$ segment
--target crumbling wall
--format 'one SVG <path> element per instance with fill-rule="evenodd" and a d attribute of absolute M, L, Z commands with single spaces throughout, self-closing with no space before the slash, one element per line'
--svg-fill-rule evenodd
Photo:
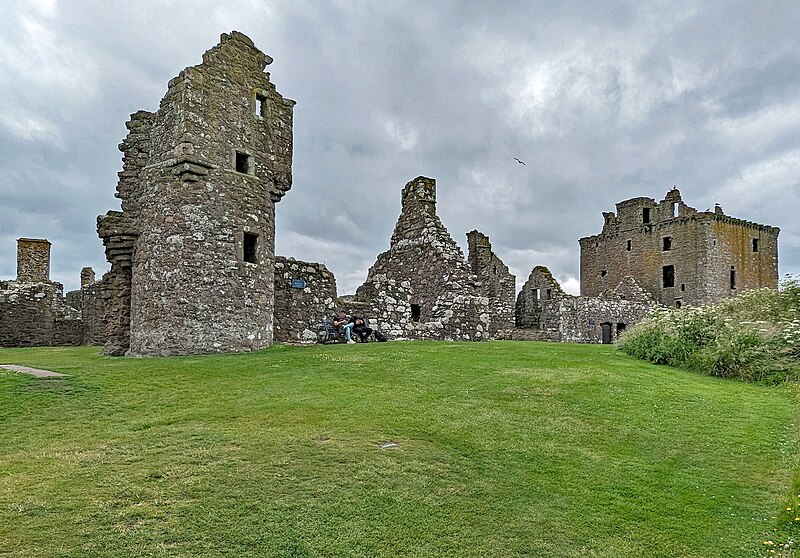
<path fill-rule="evenodd" d="M 284 257 L 278 256 L 275 263 L 274 341 L 284 343 L 316 343 L 319 323 L 323 319 L 330 318 L 337 310 L 337 297 L 335 276 L 323 264 L 306 262 Z"/>
<path fill-rule="evenodd" d="M 581 295 L 597 296 L 615 286 L 626 276 L 631 276 L 656 300 L 667 306 L 700 305 L 716 302 L 746 288 L 777 287 L 778 277 L 777 239 L 780 229 L 726 216 L 718 205 L 713 211 L 700 212 L 684 203 L 678 190 L 672 188 L 661 202 L 642 197 L 630 199 L 616 204 L 617 211 L 604 213 L 604 224 L 601 234 L 580 239 L 581 257 L 580 271 Z M 730 281 L 733 270 L 735 286 Z"/>
<path fill-rule="evenodd" d="M 424 177 L 418 177 L 405 185 L 402 194 L 402 210 L 391 238 L 389 250 L 379 255 L 374 265 L 370 268 L 366 282 L 357 289 L 356 299 L 370 304 L 369 316 L 374 324 L 392 338 L 467 340 L 486 340 L 489 336 L 490 313 L 488 297 L 480 295 L 478 279 L 472 274 L 461 250 L 436 215 L 436 191 L 435 180 Z"/>
<path fill-rule="evenodd" d="M 19 238 L 17 241 L 17 281 L 21 283 L 26 283 L 49 282 L 51 243 L 45 239 Z"/>
<path fill-rule="evenodd" d="M 57 285 L 49 282 L 22 282 L 10 281 L 0 283 L 0 347 L 17 347 L 48 346 L 53 344 L 54 326 L 55 319 L 54 302 L 59 293 Z"/>
<path fill-rule="evenodd" d="M 468 259 L 472 272 L 480 281 L 479 293 L 489 299 L 489 309 L 491 316 L 489 332 L 493 338 L 506 337 L 515 324 L 515 303 L 516 277 L 510 273 L 509 269 L 492 250 L 488 236 L 476 230 L 467 233 L 468 249 Z"/>
<path fill-rule="evenodd" d="M 624 278 L 617 287 L 598 297 L 571 296 L 565 293 L 546 267 L 536 266 L 517 297 L 516 310 L 517 329 L 509 336 L 514 339 L 538 339 L 552 341 L 584 343 L 603 343 L 605 327 L 605 342 L 614 342 L 622 331 L 640 321 L 655 308 L 655 302 L 636 283 L 631 277 Z"/>
<path fill-rule="evenodd" d="M 131 116 L 128 136 L 122 144 L 124 165 L 117 188 L 123 212 L 111 212 L 98 219 L 98 234 L 103 240 L 112 270 L 103 278 L 108 354 L 161 355 L 246 351 L 268 347 L 273 341 L 274 206 L 291 186 L 292 130 L 293 101 L 282 97 L 263 70 L 272 59 L 257 49 L 249 38 L 236 31 L 222 35 L 220 44 L 203 54 L 203 63 L 186 69 L 171 81 L 157 113 L 141 111 Z"/>

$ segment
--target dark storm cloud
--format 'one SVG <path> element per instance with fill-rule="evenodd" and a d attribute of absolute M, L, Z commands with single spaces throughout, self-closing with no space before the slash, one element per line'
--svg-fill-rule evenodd
<path fill-rule="evenodd" d="M 138 109 L 155 110 L 168 82 L 185 66 L 197 64 L 222 32 L 239 29 L 276 60 L 268 70 L 281 93 L 298 101 L 295 111 L 294 187 L 277 207 L 277 251 L 282 254 L 325 263 L 335 272 L 341 293 L 353 292 L 380 251 L 385 250 L 400 208 L 401 186 L 419 174 L 437 178 L 439 216 L 462 247 L 467 231 L 477 228 L 490 236 L 494 249 L 523 282 L 534 265 L 547 265 L 568 288 L 576 288 L 579 237 L 597 233 L 602 225 L 601 211 L 613 211 L 615 202 L 642 195 L 659 198 L 675 183 L 688 203 L 702 210 L 720 201 L 729 214 L 781 227 L 781 272 L 800 273 L 800 227 L 796 218 L 800 169 L 800 50 L 795 30 L 800 22 L 798 8 L 784 3 L 720 2 L 435 2 L 141 2 L 125 4 L 43 0 L 10 3 L 0 20 L 0 278 L 15 275 L 15 238 L 40 235 L 53 241 L 53 277 L 74 288 L 83 264 L 106 270 L 101 245 L 94 232 L 95 216 L 119 205 L 113 196 L 127 117 Z"/>

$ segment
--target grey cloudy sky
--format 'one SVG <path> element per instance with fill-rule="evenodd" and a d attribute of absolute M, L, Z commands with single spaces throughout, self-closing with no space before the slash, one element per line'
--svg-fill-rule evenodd
<path fill-rule="evenodd" d="M 603 211 L 612 211 L 616 202 L 635 196 L 661 197 L 676 184 L 689 204 L 703 210 L 718 202 L 729 215 L 780 227 L 780 273 L 800 274 L 800 3 L 794 1 L 542 2 L 266 1 L 160 1 L 0 0 L 0 279 L 15 277 L 17 237 L 46 237 L 53 243 L 52 278 L 76 289 L 81 266 L 92 265 L 99 274 L 108 269 L 95 228 L 95 217 L 119 206 L 114 194 L 127 118 L 136 110 L 156 110 L 169 80 L 218 42 L 220 33 L 240 30 L 276 60 L 268 69 L 281 94 L 295 100 L 294 187 L 277 206 L 277 253 L 326 264 L 336 274 L 340 294 L 353 292 L 380 251 L 386 250 L 400 207 L 401 186 L 420 174 L 438 179 L 438 213 L 456 241 L 465 247 L 465 232 L 476 228 L 489 235 L 494 249 L 523 283 L 534 265 L 547 265 L 568 290 L 577 292 L 579 237 L 600 233 Z"/>

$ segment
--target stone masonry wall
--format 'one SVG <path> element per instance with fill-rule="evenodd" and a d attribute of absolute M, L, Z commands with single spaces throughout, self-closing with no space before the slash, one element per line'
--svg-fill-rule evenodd
<path fill-rule="evenodd" d="M 700 212 L 684 203 L 677 189 L 672 189 L 660 203 L 650 198 L 635 198 L 618 203 L 616 212 L 603 213 L 605 221 L 601 234 L 580 239 L 581 255 L 581 295 L 597 296 L 615 286 L 626 276 L 630 276 L 659 302 L 669 306 L 700 305 L 716 302 L 746 288 L 777 287 L 778 277 L 777 239 L 780 229 L 726 216 L 718 205 L 713 211 Z M 665 267 L 672 266 L 673 287 L 665 282 Z M 735 272 L 736 287 L 731 289 L 731 269 Z"/>
<path fill-rule="evenodd" d="M 436 192 L 435 179 L 418 177 L 405 185 L 402 194 L 402 210 L 390 241 L 390 249 L 379 255 L 376 262 L 369 270 L 367 280 L 356 292 L 356 300 L 368 303 L 371 309 L 368 316 L 373 324 L 393 339 L 485 340 L 489 338 L 490 317 L 489 298 L 481 295 L 479 281 L 472 273 L 461 250 L 436 215 Z"/>
<path fill-rule="evenodd" d="M 477 276 L 481 283 L 479 290 L 481 294 L 489 299 L 489 308 L 491 316 L 489 332 L 492 337 L 505 337 L 515 324 L 515 312 L 516 278 L 498 256 L 492 251 L 488 236 L 476 230 L 467 233 L 468 249 L 468 260 L 473 274 Z"/>
<path fill-rule="evenodd" d="M 337 297 L 335 277 L 323 264 L 306 262 L 278 256 L 275 265 L 274 341 L 284 343 L 316 343 L 318 327 L 321 320 L 331 317 L 337 310 Z"/>
<path fill-rule="evenodd" d="M 128 135 L 121 147 L 125 160 L 116 191 L 122 203 L 122 212 L 110 212 L 98 220 L 98 234 L 103 240 L 112 269 L 102 281 L 106 292 L 107 354 L 162 355 L 247 351 L 268 347 L 273 341 L 274 206 L 291 187 L 292 132 L 293 101 L 280 96 L 264 69 L 272 60 L 256 48 L 248 37 L 236 31 L 222 35 L 220 44 L 203 54 L 203 63 L 186 69 L 171 81 L 157 113 L 139 112 L 131 116 Z"/>
<path fill-rule="evenodd" d="M 547 268 L 538 266 L 533 269 L 529 278 L 518 295 L 516 307 L 516 319 L 517 329 L 509 336 L 513 339 L 531 338 L 552 341 L 586 343 L 599 343 L 603 341 L 603 326 L 608 327 L 609 341 L 614 341 L 623 330 L 642 320 L 655 308 L 655 302 L 629 277 L 625 278 L 616 289 L 604 293 L 602 297 L 577 297 L 566 294 Z"/>
<path fill-rule="evenodd" d="M 17 347 L 48 346 L 53 344 L 55 315 L 53 302 L 58 294 L 58 288 L 55 283 L 45 282 L 11 282 L 0 282 L 0 347 Z"/>
<path fill-rule="evenodd" d="M 19 238 L 17 242 L 18 249 L 17 256 L 17 282 L 24 283 L 49 282 L 50 258 L 51 243 L 44 239 Z"/>

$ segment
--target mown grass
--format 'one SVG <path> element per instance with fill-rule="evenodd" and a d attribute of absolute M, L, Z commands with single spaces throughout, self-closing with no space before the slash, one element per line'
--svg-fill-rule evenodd
<path fill-rule="evenodd" d="M 798 393 L 794 386 L 771 387 L 726 381 L 638 361 L 608 346 L 499 342 L 459 343 L 402 342 L 351 346 L 277 347 L 256 354 L 158 359 L 106 358 L 94 347 L 0 350 L 0 361 L 69 373 L 68 379 L 46 380 L 0 371 L 0 557 L 148 556 L 337 556 L 726 557 L 771 555 L 765 541 L 784 542 L 798 535 Z M 396 442 L 400 447 L 381 449 L 384 442 Z"/>

